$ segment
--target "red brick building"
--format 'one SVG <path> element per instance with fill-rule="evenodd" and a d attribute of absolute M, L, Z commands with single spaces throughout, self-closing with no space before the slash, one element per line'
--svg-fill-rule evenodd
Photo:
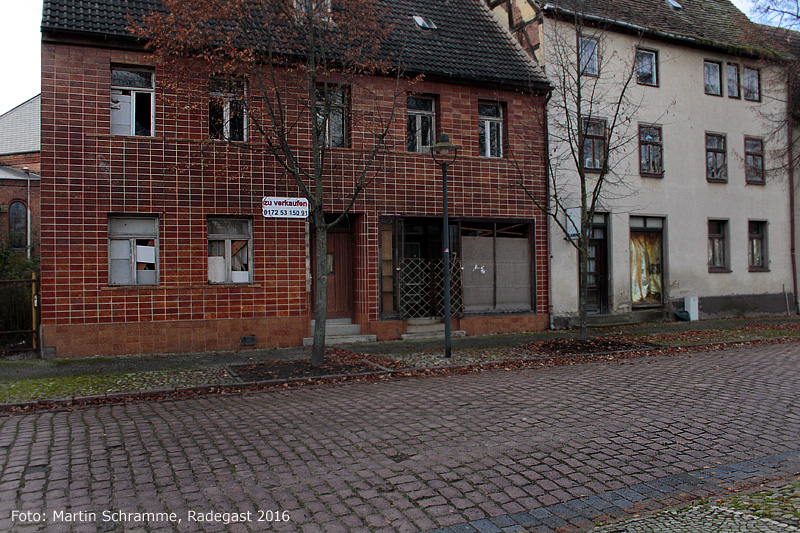
<path fill-rule="evenodd" d="M 241 135 L 244 142 L 258 142 L 247 121 L 226 120 L 235 110 L 208 93 L 209 79 L 188 77 L 198 84 L 191 103 L 161 84 L 174 73 L 161 71 L 126 31 L 127 20 L 112 1 L 46 0 L 44 5 L 42 63 L 42 344 L 46 357 L 297 346 L 308 336 L 312 313 L 308 219 L 264 218 L 261 198 L 301 196 L 274 159 L 213 139 L 215 115 L 226 112 L 225 136 Z M 520 179 L 544 203 L 546 188 L 542 121 L 547 85 L 544 77 L 477 0 L 454 0 L 440 6 L 417 1 L 393 0 L 392 7 L 405 14 L 392 36 L 408 45 L 408 70 L 426 75 L 399 104 L 389 146 L 372 183 L 360 196 L 343 226 L 329 234 L 329 317 L 348 318 L 379 340 L 400 338 L 412 317 L 437 316 L 436 265 L 441 269 L 442 172 L 424 148 L 443 132 L 462 148 L 449 174 L 452 249 L 457 261 L 454 328 L 473 334 L 544 329 L 548 323 L 547 221 L 519 186 Z M 344 146 L 330 150 L 329 213 L 344 210 L 349 178 L 370 138 L 356 120 L 347 123 Z M 395 79 L 373 77 L 351 87 L 344 116 L 368 115 L 376 104 L 390 105 Z M 422 32 L 412 16 L 417 12 L 436 22 L 437 30 Z M 410 135 L 412 123 L 429 134 Z"/>

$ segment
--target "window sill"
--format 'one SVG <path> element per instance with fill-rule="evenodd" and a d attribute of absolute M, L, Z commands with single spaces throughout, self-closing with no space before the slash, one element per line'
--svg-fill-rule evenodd
<path fill-rule="evenodd" d="M 748 185 L 763 186 L 765 185 L 765 180 L 746 180 L 746 184 Z"/>
<path fill-rule="evenodd" d="M 709 273 L 733 273 L 731 272 L 733 271 L 728 268 L 717 268 L 709 267 L 708 270 Z"/>
<path fill-rule="evenodd" d="M 236 287 L 259 288 L 263 286 L 258 283 L 243 283 L 239 284 L 231 283 L 223 284 L 186 285 L 128 285 L 106 286 L 99 288 L 102 291 L 139 290 L 151 290 L 155 289 L 162 290 L 182 290 L 211 289 Z"/>
<path fill-rule="evenodd" d="M 641 177 L 659 179 L 663 179 L 665 174 L 661 173 L 657 174 L 653 173 L 643 173 L 639 172 Z"/>
<path fill-rule="evenodd" d="M 721 93 L 717 94 L 715 93 L 711 93 L 705 92 L 704 94 L 706 95 L 718 97 L 723 97 L 723 94 Z"/>
<path fill-rule="evenodd" d="M 748 269 L 749 272 L 770 272 L 770 269 L 766 267 L 756 267 L 750 266 Z"/>
<path fill-rule="evenodd" d="M 707 178 L 707 182 L 710 183 L 725 184 L 729 183 L 727 179 Z"/>

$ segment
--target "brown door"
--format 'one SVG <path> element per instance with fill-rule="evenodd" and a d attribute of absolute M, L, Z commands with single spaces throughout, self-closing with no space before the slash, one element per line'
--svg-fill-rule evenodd
<path fill-rule="evenodd" d="M 589 243 L 587 269 L 588 273 L 587 296 L 587 312 L 591 314 L 603 314 L 607 312 L 607 256 L 605 234 L 604 228 L 594 228 L 592 237 Z"/>
<path fill-rule="evenodd" d="M 352 233 L 341 231 L 329 231 L 327 238 L 327 255 L 326 259 L 327 279 L 327 309 L 329 318 L 352 318 L 354 309 L 353 282 Z"/>

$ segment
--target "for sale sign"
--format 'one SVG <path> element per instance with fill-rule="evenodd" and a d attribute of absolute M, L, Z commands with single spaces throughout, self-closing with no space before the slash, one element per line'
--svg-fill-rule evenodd
<path fill-rule="evenodd" d="M 263 216 L 267 218 L 307 218 L 309 214 L 308 200 L 305 198 L 266 197 L 262 199 L 262 206 Z"/>

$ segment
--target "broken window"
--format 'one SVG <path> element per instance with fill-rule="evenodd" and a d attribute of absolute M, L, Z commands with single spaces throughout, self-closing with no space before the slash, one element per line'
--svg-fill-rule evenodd
<path fill-rule="evenodd" d="M 708 266 L 709 272 L 720 271 L 729 271 L 727 247 L 727 226 L 728 222 L 725 220 L 708 220 Z"/>
<path fill-rule="evenodd" d="M 636 71 L 637 83 L 643 85 L 654 86 L 658 86 L 657 71 L 657 52 L 646 50 L 636 50 Z"/>
<path fill-rule="evenodd" d="M 479 126 L 479 155 L 483 157 L 488 157 L 499 158 L 503 157 L 502 139 L 503 129 L 503 111 L 500 103 L 489 103 L 483 102 L 478 104 Z"/>
<path fill-rule="evenodd" d="M 210 138 L 242 142 L 246 141 L 246 122 L 244 98 L 245 94 L 245 85 L 244 81 L 218 77 L 211 79 L 209 90 L 210 95 L 209 106 L 209 134 Z"/>
<path fill-rule="evenodd" d="M 605 120 L 593 119 L 586 119 L 585 124 L 583 154 L 584 169 L 592 171 L 600 171 L 604 162 L 606 145 L 606 124 Z"/>
<path fill-rule="evenodd" d="M 760 101 L 760 73 L 758 69 L 745 67 L 743 74 L 743 82 L 744 96 L 745 100 L 754 101 Z"/>
<path fill-rule="evenodd" d="M 767 222 L 763 221 L 748 221 L 748 260 L 749 268 L 751 271 L 768 270 L 766 237 L 767 229 Z"/>
<path fill-rule="evenodd" d="M 660 126 L 650 125 L 640 125 L 639 129 L 640 151 L 640 174 L 648 176 L 663 176 L 663 157 L 662 130 Z"/>
<path fill-rule="evenodd" d="M 17 201 L 11 203 L 9 207 L 9 240 L 11 248 L 25 248 L 27 245 L 27 206 L 22 202 Z"/>
<path fill-rule="evenodd" d="M 723 182 L 727 181 L 726 143 L 726 139 L 725 135 L 719 134 L 706 133 L 706 140 L 707 168 L 707 180 L 712 181 Z"/>
<path fill-rule="evenodd" d="M 764 184 L 764 158 L 763 141 L 757 138 L 745 137 L 745 163 L 746 181 L 750 183 Z"/>
<path fill-rule="evenodd" d="M 151 71 L 140 70 L 112 69 L 111 76 L 111 134 L 129 136 L 152 136 L 154 119 L 154 92 L 153 75 Z"/>
<path fill-rule="evenodd" d="M 209 218 L 207 222 L 208 230 L 208 279 L 210 283 L 250 283 L 252 278 L 251 267 L 251 252 L 252 244 L 251 221 L 247 219 L 225 218 Z"/>
<path fill-rule="evenodd" d="M 347 146 L 347 98 L 345 90 L 333 87 L 324 87 L 317 90 L 316 115 L 317 125 L 319 129 L 319 142 L 320 146 L 343 148 Z"/>
<path fill-rule="evenodd" d="M 740 81 L 739 66 L 735 64 L 728 63 L 727 67 L 728 95 L 731 98 L 740 98 Z"/>
<path fill-rule="evenodd" d="M 704 61 L 704 79 L 705 93 L 711 95 L 722 96 L 721 75 L 721 63 L 713 61 Z"/>
<path fill-rule="evenodd" d="M 580 73 L 591 76 L 599 76 L 598 44 L 598 40 L 596 39 L 580 37 L 579 40 L 579 63 Z"/>
<path fill-rule="evenodd" d="M 431 147 L 435 142 L 435 101 L 433 97 L 420 97 L 409 96 L 407 99 L 407 150 L 410 152 L 421 152 L 428 153 Z"/>
<path fill-rule="evenodd" d="M 109 216 L 108 223 L 109 255 L 109 285 L 158 285 L 158 217 L 127 217 Z"/>

